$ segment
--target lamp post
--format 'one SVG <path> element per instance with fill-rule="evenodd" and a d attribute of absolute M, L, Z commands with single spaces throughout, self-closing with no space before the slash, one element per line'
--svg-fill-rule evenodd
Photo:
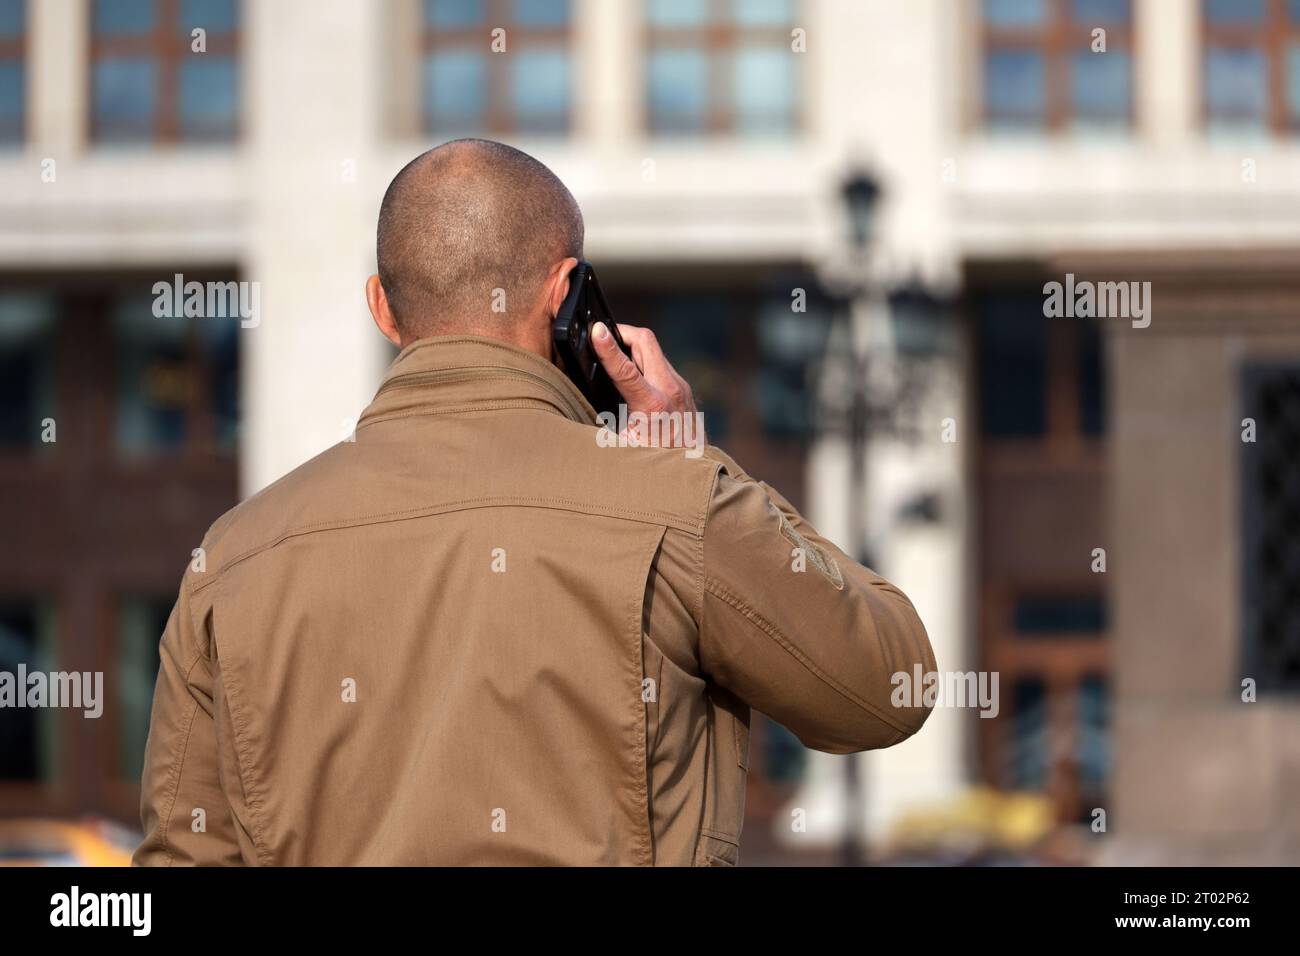
<path fill-rule="evenodd" d="M 866 486 L 865 455 L 869 428 L 870 404 L 868 393 L 868 355 L 859 340 L 855 320 L 856 305 L 869 295 L 869 281 L 866 275 L 867 257 L 875 231 L 877 206 L 881 191 L 877 182 L 864 172 L 855 172 L 846 179 L 842 188 L 850 229 L 852 264 L 848 285 L 849 303 L 843 314 L 845 325 L 844 341 L 847 348 L 849 403 L 847 422 L 851 456 L 849 521 L 851 555 L 861 563 L 866 563 L 865 543 L 866 527 L 862 504 Z"/>
<path fill-rule="evenodd" d="M 915 436 L 916 410 L 928 391 L 927 370 L 933 367 L 929 360 L 947 348 L 947 307 L 916 280 L 887 292 L 876 288 L 869 274 L 869 253 L 874 242 L 882 187 L 867 172 L 855 171 L 844 180 L 840 191 L 848 224 L 849 266 L 840 279 L 842 305 L 836 311 L 826 345 L 822 376 L 834 365 L 840 374 L 831 380 L 838 387 L 818 387 L 820 421 L 846 441 L 849 451 L 847 552 L 859 563 L 869 566 L 875 562 L 869 552 L 866 513 L 868 441 L 878 433 L 907 437 Z M 845 822 L 839 856 L 845 866 L 863 865 L 863 830 L 866 784 L 862 759 L 851 754 L 844 761 Z M 880 309 L 888 310 L 890 334 L 879 338 L 861 333 L 857 317 L 867 310 L 866 319 L 876 321 Z"/>
<path fill-rule="evenodd" d="M 845 324 L 843 341 L 846 348 L 848 403 L 846 426 L 850 455 L 849 496 L 849 554 L 861 564 L 868 564 L 864 499 L 866 487 L 866 448 L 869 428 L 868 357 L 860 343 L 855 321 L 857 305 L 869 292 L 866 273 L 867 257 L 874 235 L 878 202 L 881 191 L 877 182 L 865 173 L 856 171 L 843 183 L 842 196 L 848 216 L 852 258 L 847 307 L 841 310 Z M 862 866 L 862 811 L 864 807 L 865 787 L 860 758 L 850 753 L 844 761 L 845 819 L 840 855 L 844 866 Z"/>

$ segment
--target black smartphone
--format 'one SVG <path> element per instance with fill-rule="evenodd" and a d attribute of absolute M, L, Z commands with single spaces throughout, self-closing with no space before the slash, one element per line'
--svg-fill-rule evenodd
<path fill-rule="evenodd" d="M 605 322 L 619 348 L 630 355 L 621 337 L 590 263 L 581 260 L 570 273 L 568 293 L 555 319 L 553 327 L 553 341 L 564 370 L 597 412 L 609 412 L 617 416 L 618 407 L 624 400 L 596 355 L 590 337 L 591 326 L 598 321 Z"/>

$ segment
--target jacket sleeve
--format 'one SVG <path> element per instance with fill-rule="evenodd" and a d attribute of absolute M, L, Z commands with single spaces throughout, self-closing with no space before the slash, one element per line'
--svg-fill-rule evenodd
<path fill-rule="evenodd" d="M 187 577 L 160 642 L 160 667 L 156 684 L 142 780 L 141 816 L 145 837 L 133 857 L 133 865 L 237 865 L 242 862 L 231 813 L 219 782 L 217 743 L 213 713 L 213 675 L 209 641 L 192 620 Z"/>
<path fill-rule="evenodd" d="M 891 746 L 918 731 L 930 712 L 921 702 L 894 692 L 906 684 L 891 678 L 904 673 L 912 685 L 916 666 L 925 674 L 937 669 L 925 628 L 908 598 L 894 586 L 854 561 L 811 528 L 783 497 L 766 485 L 752 480 L 723 453 L 710 447 L 707 456 L 724 463 L 715 484 L 704 531 L 699 649 L 701 668 L 708 677 L 795 733 L 808 747 L 832 753 L 845 753 Z"/>

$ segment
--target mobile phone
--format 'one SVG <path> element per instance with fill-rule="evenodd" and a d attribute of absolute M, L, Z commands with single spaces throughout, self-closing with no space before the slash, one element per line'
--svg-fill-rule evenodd
<path fill-rule="evenodd" d="M 598 413 L 607 412 L 617 415 L 619 405 L 625 401 L 595 353 L 590 334 L 592 325 L 597 321 L 604 322 L 622 352 L 628 353 L 590 263 L 581 260 L 570 273 L 568 293 L 556 316 L 553 326 L 553 342 L 565 372 Z"/>

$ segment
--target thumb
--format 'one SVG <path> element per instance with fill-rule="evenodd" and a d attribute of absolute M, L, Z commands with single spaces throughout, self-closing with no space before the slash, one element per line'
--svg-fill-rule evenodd
<path fill-rule="evenodd" d="M 630 410 L 646 409 L 650 406 L 654 391 L 634 363 L 618 346 L 604 322 L 597 322 L 591 328 L 591 340 L 597 357 L 627 403 Z"/>

